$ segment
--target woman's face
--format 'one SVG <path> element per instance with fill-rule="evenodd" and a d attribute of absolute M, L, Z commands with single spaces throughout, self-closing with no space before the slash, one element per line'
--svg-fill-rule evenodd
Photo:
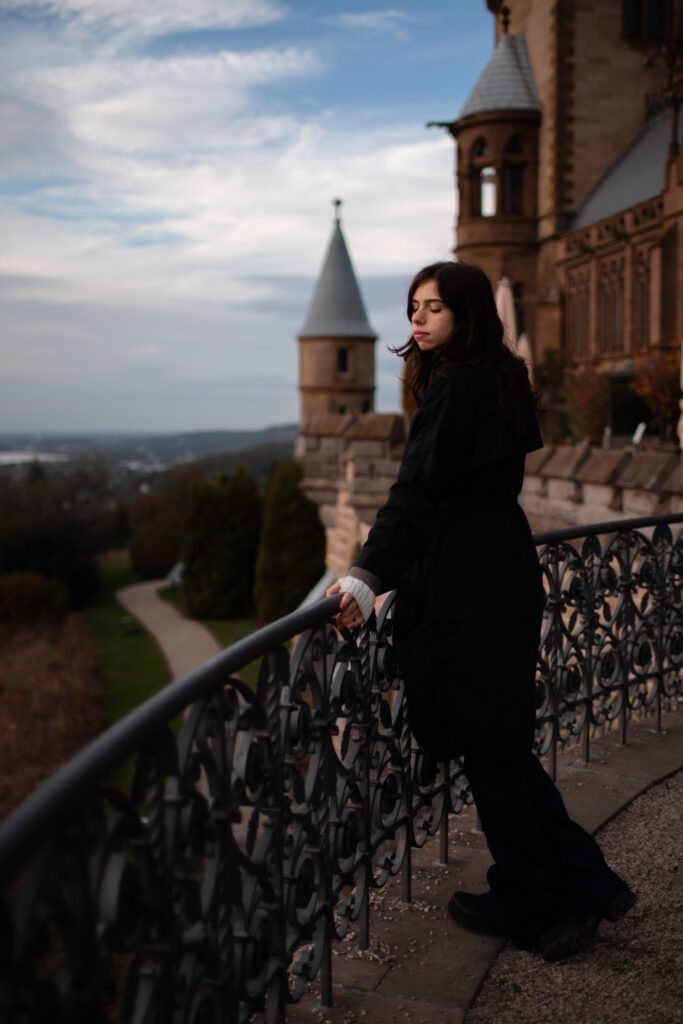
<path fill-rule="evenodd" d="M 453 312 L 441 301 L 436 281 L 428 280 L 417 287 L 412 299 L 412 307 L 411 324 L 415 341 L 421 351 L 432 351 L 445 343 L 452 337 L 455 323 Z"/>

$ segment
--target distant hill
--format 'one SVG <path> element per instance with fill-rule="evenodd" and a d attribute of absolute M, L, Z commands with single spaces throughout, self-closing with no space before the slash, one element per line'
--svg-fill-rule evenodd
<path fill-rule="evenodd" d="M 257 449 L 263 446 L 276 446 L 291 450 L 295 441 L 298 428 L 296 424 L 284 424 L 256 430 L 197 431 L 168 434 L 112 434 L 108 433 L 76 434 L 0 434 L 0 452 L 18 451 L 65 455 L 68 459 L 98 454 L 119 467 L 137 471 L 159 471 L 180 463 L 200 460 L 225 453 Z"/>
<path fill-rule="evenodd" d="M 235 451 L 227 451 L 195 460 L 196 464 L 210 477 L 218 477 L 222 473 L 232 474 L 238 465 L 243 465 L 255 479 L 262 488 L 265 484 L 272 462 L 277 460 L 284 461 L 293 457 L 293 442 L 264 444 Z M 167 474 L 161 474 L 159 483 L 164 487 L 164 480 L 170 476 L 170 469 Z"/>

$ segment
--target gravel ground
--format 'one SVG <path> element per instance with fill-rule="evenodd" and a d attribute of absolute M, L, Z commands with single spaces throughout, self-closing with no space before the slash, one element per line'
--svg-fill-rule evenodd
<path fill-rule="evenodd" d="M 683 1024 L 683 772 L 644 793 L 598 834 L 600 843 L 610 864 L 631 886 L 639 897 L 636 905 L 618 924 L 602 923 L 594 946 L 574 958 L 549 965 L 533 953 L 506 947 L 496 961 L 466 1018 L 466 1024 L 618 1024 Z"/>

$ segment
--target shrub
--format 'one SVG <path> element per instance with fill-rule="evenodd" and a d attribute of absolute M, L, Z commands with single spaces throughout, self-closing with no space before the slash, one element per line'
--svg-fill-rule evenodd
<path fill-rule="evenodd" d="M 0 572 L 34 572 L 63 582 L 69 593 L 72 606 L 79 607 L 90 601 L 99 587 L 99 576 L 94 555 L 112 542 L 116 520 L 116 509 L 106 468 L 97 462 L 47 472 L 37 464 L 31 467 L 24 478 L 6 478 L 0 481 Z"/>
<path fill-rule="evenodd" d="M 135 572 L 144 579 L 154 579 L 166 576 L 179 560 L 184 524 L 188 516 L 193 488 L 200 485 L 203 479 L 202 471 L 193 465 L 177 469 L 170 473 L 163 491 L 140 496 L 126 506 L 126 518 L 128 527 L 130 555 Z"/>
<path fill-rule="evenodd" d="M 300 487 L 302 468 L 294 459 L 273 464 L 267 484 L 264 502 L 263 523 L 256 565 L 255 603 L 258 616 L 269 621 L 288 613 L 297 607 L 324 571 L 325 533 L 318 516 L 317 507 L 306 498 Z"/>
<path fill-rule="evenodd" d="M 637 357 L 635 365 L 635 378 L 631 388 L 644 401 L 651 416 L 653 429 L 662 438 L 673 436 L 680 412 L 679 402 L 681 395 L 681 358 L 680 347 L 677 343 L 675 348 Z"/>
<path fill-rule="evenodd" d="M 595 443 L 599 443 L 608 420 L 609 394 L 609 382 L 606 376 L 597 372 L 593 367 L 586 367 L 567 374 L 564 385 L 565 411 L 570 430 L 577 440 L 589 440 Z"/>
<path fill-rule="evenodd" d="M 69 595 L 63 583 L 34 572 L 15 572 L 0 576 L 0 623 L 13 626 L 22 625 L 26 626 L 47 623 L 59 623 L 65 616 L 69 607 Z"/>
<path fill-rule="evenodd" d="M 129 545 L 132 564 L 137 575 L 144 579 L 158 579 L 167 576 L 179 559 L 180 541 L 180 531 L 176 518 L 166 515 L 145 523 L 134 529 Z"/>

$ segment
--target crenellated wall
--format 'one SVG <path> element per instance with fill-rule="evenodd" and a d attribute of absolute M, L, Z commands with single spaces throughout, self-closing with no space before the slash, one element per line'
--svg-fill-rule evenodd
<path fill-rule="evenodd" d="M 675 452 L 617 450 L 594 448 L 585 445 L 569 446 L 548 446 L 527 457 L 525 484 L 520 499 L 534 530 L 545 530 L 608 520 L 683 511 L 683 456 Z"/>
<path fill-rule="evenodd" d="M 683 457 L 676 452 L 612 450 L 580 445 L 549 446 L 527 457 L 525 482 L 520 500 L 535 532 L 608 520 L 683 511 Z M 318 506 L 327 537 L 326 567 L 341 576 L 351 566 L 398 472 L 405 436 L 404 419 L 395 414 L 370 414 L 359 416 L 333 415 L 314 418 L 299 437 L 297 453 L 304 466 L 303 490 Z"/>
<path fill-rule="evenodd" d="M 326 567 L 340 575 L 346 572 L 366 538 L 367 534 L 397 475 L 405 438 L 404 419 L 397 414 L 371 414 L 356 417 L 335 415 L 316 417 L 308 423 L 298 438 L 297 453 L 304 466 L 303 488 L 307 496 L 318 505 L 320 517 L 327 534 Z"/>

